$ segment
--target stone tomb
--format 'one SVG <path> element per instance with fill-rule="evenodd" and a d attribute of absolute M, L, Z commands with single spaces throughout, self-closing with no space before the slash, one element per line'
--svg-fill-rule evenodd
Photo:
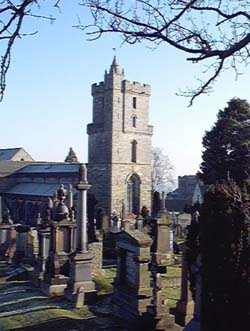
<path fill-rule="evenodd" d="M 38 253 L 37 262 L 35 266 L 34 275 L 33 280 L 36 286 L 40 286 L 41 285 L 44 278 L 46 262 L 47 259 L 49 254 L 50 240 L 50 233 L 51 235 L 50 229 L 49 222 L 43 222 L 38 214 L 37 225 L 38 247 Z"/>
<path fill-rule="evenodd" d="M 69 279 L 69 265 L 70 255 L 74 250 L 74 234 L 76 225 L 73 220 L 69 218 L 69 211 L 67 207 L 64 203 L 66 193 L 64 188 L 62 184 L 60 188 L 57 192 L 59 202 L 54 211 L 53 220 L 50 224 L 50 248 L 49 253 L 46 264 L 45 277 L 42 287 L 45 292 L 51 295 L 63 295 Z"/>
<path fill-rule="evenodd" d="M 150 304 L 152 295 L 152 290 L 150 286 L 150 273 L 148 264 L 150 260 L 150 248 L 152 241 L 148 236 L 137 230 L 126 230 L 117 235 L 117 244 L 118 255 L 117 266 L 117 273 L 114 286 L 113 302 L 115 306 L 114 310 L 114 314 L 119 317 L 130 321 L 138 318 L 147 312 L 147 306 Z"/>

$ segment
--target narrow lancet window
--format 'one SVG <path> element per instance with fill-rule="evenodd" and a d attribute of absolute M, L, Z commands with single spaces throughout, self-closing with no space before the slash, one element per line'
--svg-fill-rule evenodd
<path fill-rule="evenodd" d="M 131 143 L 131 162 L 132 162 L 136 163 L 137 161 L 137 143 L 134 139 Z"/>
<path fill-rule="evenodd" d="M 136 127 L 136 117 L 134 114 L 132 117 L 132 125 L 135 129 Z"/>
<path fill-rule="evenodd" d="M 136 98 L 137 97 L 133 97 L 133 108 L 136 109 L 137 107 L 137 103 L 136 100 L 137 102 Z"/>

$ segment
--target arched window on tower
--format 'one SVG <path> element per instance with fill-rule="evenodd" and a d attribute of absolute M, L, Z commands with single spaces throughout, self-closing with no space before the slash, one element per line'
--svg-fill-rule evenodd
<path fill-rule="evenodd" d="M 134 139 L 131 143 L 131 162 L 132 162 L 136 163 L 137 161 L 137 141 L 135 140 Z"/>
<path fill-rule="evenodd" d="M 132 127 L 136 128 L 136 122 L 137 118 L 136 115 L 132 115 Z"/>
<path fill-rule="evenodd" d="M 138 215 L 140 210 L 140 189 L 141 181 L 139 176 L 135 173 L 133 173 L 129 178 L 127 181 L 127 213 L 132 213 L 136 215 Z"/>

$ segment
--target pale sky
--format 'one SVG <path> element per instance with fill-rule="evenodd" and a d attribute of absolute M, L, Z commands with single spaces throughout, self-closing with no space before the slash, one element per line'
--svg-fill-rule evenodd
<path fill-rule="evenodd" d="M 120 47 L 121 41 L 117 35 L 107 35 L 96 42 L 89 42 L 83 32 L 72 27 L 77 21 L 78 7 L 67 2 L 54 24 L 44 21 L 31 20 L 25 27 L 25 32 L 31 32 L 37 29 L 39 33 L 33 36 L 29 36 L 17 41 L 12 56 L 12 65 L 7 80 L 7 90 L 3 101 L 0 105 L 1 117 L 1 148 L 24 147 L 36 160 L 53 161 L 63 161 L 70 146 L 74 149 L 80 161 L 87 162 L 87 142 L 86 125 L 92 121 L 92 107 L 91 84 L 103 80 L 104 71 L 110 67 L 114 54 L 113 48 L 117 49 L 116 54 L 118 63 L 125 71 L 126 79 L 151 84 L 150 113 L 150 124 L 154 126 L 153 146 L 162 147 L 175 167 L 175 176 L 193 174 L 197 172 L 201 159 L 201 143 L 205 130 L 209 130 L 215 121 L 218 110 L 224 108 L 229 100 L 234 96 L 250 100 L 249 81 L 250 68 L 236 80 L 233 70 L 228 70 L 223 73 L 216 84 L 214 93 L 198 97 L 192 107 L 188 108 L 188 99 L 175 95 L 182 89 L 196 84 L 195 76 L 202 78 L 202 67 L 195 64 L 187 63 L 185 55 L 165 45 L 153 51 L 144 44 Z"/>

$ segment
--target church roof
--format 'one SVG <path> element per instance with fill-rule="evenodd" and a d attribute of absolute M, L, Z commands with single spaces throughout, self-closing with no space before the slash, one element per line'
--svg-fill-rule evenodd
<path fill-rule="evenodd" d="M 0 161 L 34 161 L 30 154 L 23 148 L 22 147 L 18 147 L 16 148 L 12 148 L 0 149 Z"/>
<path fill-rule="evenodd" d="M 0 177 L 4 177 L 10 175 L 14 173 L 18 170 L 23 168 L 29 164 L 30 164 L 30 162 L 18 161 L 1 160 L 0 163 Z"/>
<path fill-rule="evenodd" d="M 6 194 L 16 195 L 37 196 L 52 197 L 55 192 L 58 188 L 58 183 L 20 183 L 16 185 L 3 193 Z M 78 191 L 73 187 L 72 189 L 74 194 Z M 67 188 L 68 183 L 65 183 L 65 188 Z"/>
<path fill-rule="evenodd" d="M 55 173 L 66 173 L 70 174 L 74 173 L 78 173 L 79 169 L 79 163 L 75 163 L 45 162 L 34 162 L 18 161 L 0 160 L 0 177 L 4 177 L 15 174 L 37 174 L 48 173 L 46 174 Z"/>
<path fill-rule="evenodd" d="M 8 148 L 6 149 L 0 149 L 0 158 L 1 162 L 3 160 L 11 160 L 14 155 L 23 148 Z"/>
<path fill-rule="evenodd" d="M 34 163 L 29 165 L 24 168 L 20 169 L 17 173 L 22 173 L 24 174 L 33 173 L 78 173 L 79 167 L 79 163 L 71 164 L 73 163 L 53 163 L 45 162 L 43 163 Z"/>

